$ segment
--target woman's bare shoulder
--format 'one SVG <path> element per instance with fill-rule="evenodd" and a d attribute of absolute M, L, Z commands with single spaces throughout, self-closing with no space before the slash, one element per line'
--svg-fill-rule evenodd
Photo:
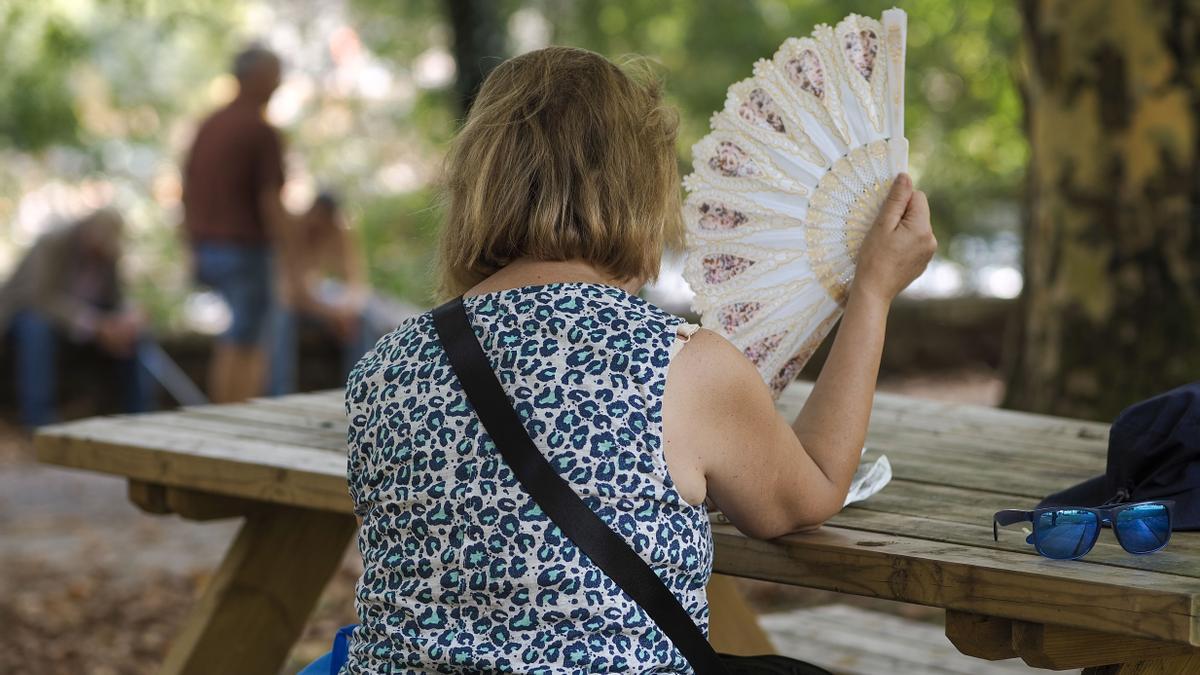
<path fill-rule="evenodd" d="M 760 388 L 765 392 L 765 386 L 755 367 L 742 352 L 725 338 L 713 331 L 706 329 L 700 329 L 694 333 L 672 361 L 669 373 L 669 385 L 682 384 L 688 393 L 711 399 L 713 394 L 736 394 L 735 398 L 742 398 L 738 394 L 752 392 Z M 726 395 L 725 402 L 730 402 Z"/>
<path fill-rule="evenodd" d="M 777 416 L 770 393 L 756 368 L 740 350 L 726 339 L 713 331 L 702 329 L 694 334 L 674 357 L 668 371 L 664 417 L 667 433 L 681 439 L 685 438 L 702 454 L 710 454 L 702 449 L 711 445 L 709 452 L 764 424 L 774 424 Z"/>
<path fill-rule="evenodd" d="M 756 368 L 738 348 L 714 331 L 700 330 L 695 333 L 675 356 L 669 368 L 663 413 L 667 460 L 684 496 L 691 501 L 704 498 L 726 478 L 753 479 L 753 472 L 746 469 L 747 465 L 771 465 L 769 453 L 778 445 L 775 441 L 781 434 L 781 422 L 765 383 Z"/>

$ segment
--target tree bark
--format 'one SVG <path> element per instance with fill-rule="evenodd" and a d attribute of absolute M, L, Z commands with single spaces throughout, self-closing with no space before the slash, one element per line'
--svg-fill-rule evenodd
<path fill-rule="evenodd" d="M 490 70 L 505 58 L 506 50 L 505 25 L 495 0 L 446 0 L 444 6 L 453 31 L 453 51 L 457 67 L 456 86 L 461 111 L 464 117 L 469 111 L 480 86 Z"/>
<path fill-rule="evenodd" d="M 1198 0 L 1022 0 L 1025 63 L 1021 84 L 1027 107 L 1027 131 L 1031 146 L 1025 230 L 1025 287 L 1006 402 L 1009 408 L 1108 420 L 1125 406 L 1169 388 L 1200 377 L 1200 5 Z"/>

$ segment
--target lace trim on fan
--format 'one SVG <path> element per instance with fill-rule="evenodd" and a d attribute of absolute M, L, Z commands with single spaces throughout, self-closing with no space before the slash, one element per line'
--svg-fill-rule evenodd
<path fill-rule="evenodd" d="M 832 171 L 823 178 L 810 201 L 805 233 L 808 244 L 809 262 L 817 278 L 831 296 L 840 304 L 844 303 L 847 288 L 853 277 L 853 262 L 867 230 L 879 211 L 891 185 L 891 177 L 884 173 L 869 184 L 851 180 L 847 174 L 853 171 L 850 165 L 862 163 L 846 159 L 838 162 Z M 873 162 L 881 150 L 886 161 L 886 141 L 878 141 L 869 146 L 857 149 L 850 156 L 871 156 Z M 833 228 L 820 226 L 832 216 L 832 225 L 841 222 L 854 222 L 857 227 L 852 231 L 839 232 Z"/>
<path fill-rule="evenodd" d="M 887 136 L 888 132 L 883 112 L 886 99 L 887 63 L 881 52 L 883 30 L 879 22 L 873 19 L 856 15 L 851 15 L 839 23 L 834 30 L 835 38 L 849 68 L 846 73 L 857 96 L 867 106 L 872 123 L 880 134 Z"/>
<path fill-rule="evenodd" d="M 819 43 L 823 43 L 829 51 L 834 52 L 833 64 L 839 79 L 847 85 L 875 131 L 881 138 L 888 135 L 884 115 L 887 76 L 886 59 L 878 58 L 880 38 L 883 34 L 882 26 L 875 20 L 857 15 L 850 15 L 838 23 L 837 27 L 819 26 L 813 31 Z"/>
<path fill-rule="evenodd" d="M 721 294 L 735 292 L 755 279 L 797 259 L 805 259 L 806 252 L 802 250 L 784 251 L 736 241 L 722 242 L 701 255 L 689 255 L 685 262 L 684 277 L 697 293 L 711 295 L 710 291 L 720 289 Z"/>
<path fill-rule="evenodd" d="M 833 138 L 844 147 L 851 145 L 851 135 L 844 121 L 844 111 L 837 88 L 828 78 L 833 72 L 830 67 L 832 56 L 812 38 L 790 38 L 780 48 L 771 61 L 761 60 L 755 64 L 754 76 L 771 95 L 775 97 L 785 110 L 789 107 L 785 101 L 791 101 L 795 107 L 808 113 L 829 132 L 833 132 Z M 819 80 L 821 86 L 815 86 L 814 78 Z"/>
<path fill-rule="evenodd" d="M 689 229 L 707 237 L 724 232 L 757 229 L 755 224 L 782 219 L 795 222 L 795 218 L 783 215 L 752 200 L 742 190 L 720 189 L 713 187 L 694 174 L 690 174 L 685 180 L 685 186 L 690 192 L 684 203 L 685 218 Z"/>
<path fill-rule="evenodd" d="M 713 130 L 730 130 L 739 132 L 769 147 L 775 148 L 788 156 L 795 156 L 812 165 L 812 170 L 817 172 L 814 178 L 819 177 L 822 169 L 828 166 L 828 160 L 805 131 L 801 122 L 790 117 L 763 85 L 751 78 L 735 84 L 729 89 L 724 110 L 714 115 L 711 122 Z"/>
<path fill-rule="evenodd" d="M 716 299 L 703 321 L 706 326 L 740 345 L 747 344 L 762 336 L 792 329 L 804 330 L 805 326 L 798 324 L 797 320 L 807 320 L 815 315 L 817 306 L 823 302 L 824 291 L 814 279 L 808 278 L 788 287 L 772 289 L 764 293 L 755 295 L 756 300 L 748 301 L 736 296 L 724 300 Z M 813 296 L 796 315 L 790 315 L 786 321 L 775 316 L 783 305 L 793 303 L 800 294 L 807 293 L 809 289 L 815 290 L 821 297 Z"/>

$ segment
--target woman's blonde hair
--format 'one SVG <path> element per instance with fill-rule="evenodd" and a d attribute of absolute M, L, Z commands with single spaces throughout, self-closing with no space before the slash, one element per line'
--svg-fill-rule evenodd
<path fill-rule="evenodd" d="M 496 67 L 487 78 L 447 157 L 444 200 L 445 218 L 439 245 L 440 292 L 445 297 L 456 296 L 519 257 L 550 261 L 582 259 L 623 280 L 648 280 L 656 277 L 664 244 L 679 245 L 683 233 L 675 143 L 678 118 L 663 102 L 659 83 L 644 67 L 636 75 L 585 49 L 550 47 L 510 59 Z"/>

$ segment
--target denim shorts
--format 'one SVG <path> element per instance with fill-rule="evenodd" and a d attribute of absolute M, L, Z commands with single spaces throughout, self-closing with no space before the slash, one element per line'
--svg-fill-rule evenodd
<path fill-rule="evenodd" d="M 222 340 L 244 346 L 259 345 L 265 331 L 272 300 L 272 274 L 271 253 L 269 247 L 216 243 L 200 243 L 195 246 L 196 277 L 198 282 L 215 290 L 228 305 L 232 318 L 229 326 L 222 336 Z"/>

